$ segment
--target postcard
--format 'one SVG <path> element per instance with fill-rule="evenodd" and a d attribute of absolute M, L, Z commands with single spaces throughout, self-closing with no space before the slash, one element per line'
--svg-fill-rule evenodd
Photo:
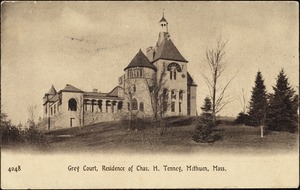
<path fill-rule="evenodd" d="M 205 2 L 165 1 L 161 2 L 133 1 L 102 1 L 28 2 L 4 1 L 1 5 L 1 189 L 78 189 L 173 188 L 299 188 L 299 5 L 295 2 Z"/>

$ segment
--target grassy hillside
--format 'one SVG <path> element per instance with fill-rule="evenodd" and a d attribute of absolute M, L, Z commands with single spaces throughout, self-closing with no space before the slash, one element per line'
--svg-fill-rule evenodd
<path fill-rule="evenodd" d="M 117 121 L 99 123 L 79 128 L 77 127 L 52 131 L 45 133 L 49 142 L 49 146 L 44 150 L 63 152 L 69 151 L 94 152 L 105 152 L 109 153 L 113 152 L 136 153 L 158 152 L 171 153 L 194 153 L 192 152 L 203 153 L 209 152 L 218 153 L 256 153 L 260 154 L 271 153 L 282 153 L 292 151 L 297 151 L 298 145 L 298 134 L 293 134 L 286 132 L 271 132 L 263 138 L 260 137 L 260 128 L 238 125 L 231 125 L 228 118 L 224 119 L 214 132 L 222 137 L 215 143 L 197 143 L 192 140 L 192 136 L 194 132 L 197 121 L 197 117 L 174 117 L 168 119 L 170 126 L 163 135 L 157 135 L 152 123 L 144 130 L 128 130 L 124 123 Z M 158 133 L 162 130 L 158 128 Z"/>

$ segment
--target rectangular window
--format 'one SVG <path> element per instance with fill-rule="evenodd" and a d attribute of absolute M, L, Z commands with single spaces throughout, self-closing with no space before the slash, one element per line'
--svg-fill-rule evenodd
<path fill-rule="evenodd" d="M 54 105 L 54 115 L 56 112 L 56 105 Z"/>
<path fill-rule="evenodd" d="M 163 103 L 163 110 L 165 113 L 168 109 L 168 103 L 169 102 L 165 101 Z"/>
<path fill-rule="evenodd" d="M 179 111 L 181 114 L 181 102 L 179 102 Z"/>
<path fill-rule="evenodd" d="M 171 102 L 171 111 L 174 112 L 175 112 L 175 102 Z"/>
<path fill-rule="evenodd" d="M 172 80 L 172 71 L 170 71 L 170 80 Z"/>
<path fill-rule="evenodd" d="M 47 106 L 46 104 L 45 110 L 45 114 L 47 114 Z"/>
<path fill-rule="evenodd" d="M 176 71 L 174 71 L 174 80 L 176 80 Z"/>
<path fill-rule="evenodd" d="M 53 108 L 51 106 L 51 115 L 53 115 Z"/>
<path fill-rule="evenodd" d="M 142 78 L 143 76 L 143 69 L 140 69 L 140 72 Z"/>

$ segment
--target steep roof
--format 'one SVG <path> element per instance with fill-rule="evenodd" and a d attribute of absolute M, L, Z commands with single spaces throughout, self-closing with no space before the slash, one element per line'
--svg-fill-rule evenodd
<path fill-rule="evenodd" d="M 57 94 L 57 92 L 53 85 L 52 86 L 49 90 L 48 93 L 45 94 L 53 95 Z"/>
<path fill-rule="evenodd" d="M 132 60 L 129 64 L 124 70 L 129 69 L 127 68 L 140 67 L 146 67 L 156 70 L 156 67 L 152 64 L 141 50 L 141 48 L 139 51 Z"/>
<path fill-rule="evenodd" d="M 55 94 L 52 98 L 47 101 L 51 102 L 55 102 L 59 100 L 59 98 L 58 94 Z"/>
<path fill-rule="evenodd" d="M 153 62 L 157 61 L 159 59 L 173 60 L 176 61 L 188 62 L 181 54 L 176 47 L 172 41 L 169 37 L 165 37 L 160 44 L 157 45 Z"/>
<path fill-rule="evenodd" d="M 164 18 L 164 14 L 162 18 L 160 21 L 161 22 L 166 22 L 168 21 Z"/>
<path fill-rule="evenodd" d="M 190 86 L 197 86 L 197 85 L 194 81 L 190 74 L 189 73 L 188 71 L 187 74 L 187 85 Z"/>
<path fill-rule="evenodd" d="M 65 88 L 60 91 L 67 92 L 83 92 L 83 91 L 69 84 L 66 84 Z"/>

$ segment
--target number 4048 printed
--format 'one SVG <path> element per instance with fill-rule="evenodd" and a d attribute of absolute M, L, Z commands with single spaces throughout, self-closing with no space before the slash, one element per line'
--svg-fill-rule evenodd
<path fill-rule="evenodd" d="M 17 172 L 21 171 L 21 166 L 19 165 L 14 167 L 9 167 L 8 170 L 10 172 Z"/>

